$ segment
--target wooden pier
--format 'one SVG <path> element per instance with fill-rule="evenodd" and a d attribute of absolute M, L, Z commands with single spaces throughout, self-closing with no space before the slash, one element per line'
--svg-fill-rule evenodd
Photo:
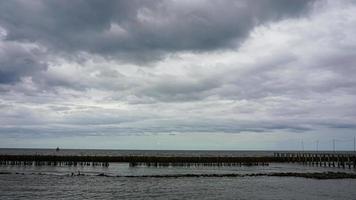
<path fill-rule="evenodd" d="M 352 168 L 356 168 L 356 153 L 332 153 L 304 152 L 286 153 L 282 153 L 278 152 L 280 153 L 274 153 L 274 157 L 281 162 L 301 163 L 301 164 L 313 166 L 330 167 L 347 168 L 351 169 Z"/>
<path fill-rule="evenodd" d="M 131 167 L 143 166 L 156 167 L 183 166 L 183 167 L 200 166 L 259 166 L 257 165 L 265 166 L 270 164 L 268 163 L 296 163 L 313 166 L 349 168 L 356 168 L 356 153 L 333 153 L 303 152 L 276 152 L 273 156 L 255 157 L 231 157 L 227 156 L 223 157 L 213 156 L 208 156 L 202 157 L 196 156 L 192 157 L 156 156 L 71 156 L 49 155 L 0 155 L 0 165 L 11 165 L 56 166 L 97 166 L 108 167 L 110 163 L 120 162 L 123 163 L 129 163 Z"/>

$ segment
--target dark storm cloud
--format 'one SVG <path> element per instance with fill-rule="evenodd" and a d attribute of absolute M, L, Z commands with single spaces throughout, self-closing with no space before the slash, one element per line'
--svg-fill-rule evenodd
<path fill-rule="evenodd" d="M 53 51 L 66 52 L 75 52 L 86 51 L 99 54 L 121 56 L 121 59 L 151 60 L 164 53 L 172 51 L 189 50 L 210 50 L 235 46 L 230 43 L 242 41 L 253 27 L 259 24 L 288 17 L 294 17 L 306 11 L 309 1 L 286 1 L 280 0 L 254 1 L 192 1 L 115 1 L 83 0 L 71 1 L 67 0 L 61 1 L 25 1 L 16 0 L 12 1 L 0 1 L 0 24 L 7 32 L 6 40 L 38 42 Z"/>
<path fill-rule="evenodd" d="M 39 48 L 28 45 L 20 44 L 16 42 L 6 42 L 0 40 L 0 84 L 11 84 L 15 83 L 19 81 L 21 77 L 30 76 L 34 73 L 41 71 L 46 70 L 47 66 L 43 60 L 45 56 Z"/>

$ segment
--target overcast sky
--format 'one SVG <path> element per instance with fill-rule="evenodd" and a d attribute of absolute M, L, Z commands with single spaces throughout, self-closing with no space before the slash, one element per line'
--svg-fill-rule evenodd
<path fill-rule="evenodd" d="M 354 137 L 356 133 L 356 1 L 344 1 L 226 0 L 142 0 L 118 1 L 104 0 L 40 0 L 36 1 L 20 0 L 0 0 L 0 147 L 37 147 L 145 149 L 300 149 L 302 139 L 306 149 L 314 149 L 318 139 L 320 149 L 331 149 L 334 137 L 337 149 L 352 150 Z"/>

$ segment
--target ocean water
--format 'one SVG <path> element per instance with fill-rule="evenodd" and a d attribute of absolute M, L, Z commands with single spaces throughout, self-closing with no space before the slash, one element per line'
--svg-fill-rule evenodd
<path fill-rule="evenodd" d="M 180 150 L 108 150 L 86 149 L 61 149 L 60 151 L 56 151 L 56 149 L 13 149 L 7 148 L 9 149 L 0 149 L 0 154 L 13 155 L 77 155 L 103 156 L 238 156 L 242 157 L 251 156 L 273 156 L 273 151 L 198 151 L 200 150 L 195 151 L 189 150 L 190 151 Z"/>
<path fill-rule="evenodd" d="M 278 177 L 260 176 L 252 177 L 248 176 L 240 177 L 148 177 L 152 175 L 215 174 L 246 174 L 280 172 L 315 172 L 338 171 L 350 173 L 356 173 L 355 169 L 345 169 L 309 166 L 298 164 L 285 164 L 273 163 L 268 166 L 259 166 L 209 167 L 205 166 L 185 167 L 130 167 L 128 163 L 110 163 L 109 167 L 91 166 L 0 166 L 0 199 L 112 199 L 356 199 L 356 179 L 319 180 L 296 177 Z M 207 156 L 211 155 L 230 156 L 258 156 L 273 155 L 273 152 L 239 151 L 157 151 L 103 150 L 63 150 L 56 152 L 52 149 L 0 149 L 0 154 L 32 154 L 89 155 L 155 155 L 178 156 Z"/>

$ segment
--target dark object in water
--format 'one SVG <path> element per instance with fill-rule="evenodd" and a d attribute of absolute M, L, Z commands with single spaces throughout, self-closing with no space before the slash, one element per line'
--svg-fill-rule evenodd
<path fill-rule="evenodd" d="M 142 178 L 177 178 L 208 177 L 257 177 L 261 176 L 278 177 L 298 177 L 302 178 L 319 179 L 356 179 L 356 174 L 352 173 L 337 172 L 333 172 L 327 171 L 329 172 L 308 172 L 302 173 L 292 172 L 270 173 L 263 173 L 241 174 L 234 173 L 228 174 L 177 174 L 155 175 L 142 175 L 134 176 L 136 175 L 130 176 L 117 176 L 115 177 L 137 178 L 137 177 Z M 104 176 L 103 174 L 99 174 L 99 176 Z"/>
<path fill-rule="evenodd" d="M 95 176 L 107 177 L 130 178 L 201 178 L 206 177 L 211 178 L 232 177 L 230 178 L 237 177 L 259 177 L 263 176 L 270 177 L 293 177 L 324 180 L 331 179 L 356 179 L 356 173 L 335 172 L 329 171 L 327 172 L 282 172 L 260 173 L 254 173 L 246 174 L 232 173 L 204 174 L 165 174 L 143 175 L 109 175 L 104 173 L 100 173 Z M 16 173 L 6 172 L 1 172 L 0 170 L 0 175 L 4 174 L 8 174 L 25 175 L 25 173 L 15 172 Z M 75 174 L 73 171 L 69 176 L 92 176 L 90 175 L 81 173 Z M 33 174 L 42 175 L 46 175 L 43 173 L 31 173 Z"/>

